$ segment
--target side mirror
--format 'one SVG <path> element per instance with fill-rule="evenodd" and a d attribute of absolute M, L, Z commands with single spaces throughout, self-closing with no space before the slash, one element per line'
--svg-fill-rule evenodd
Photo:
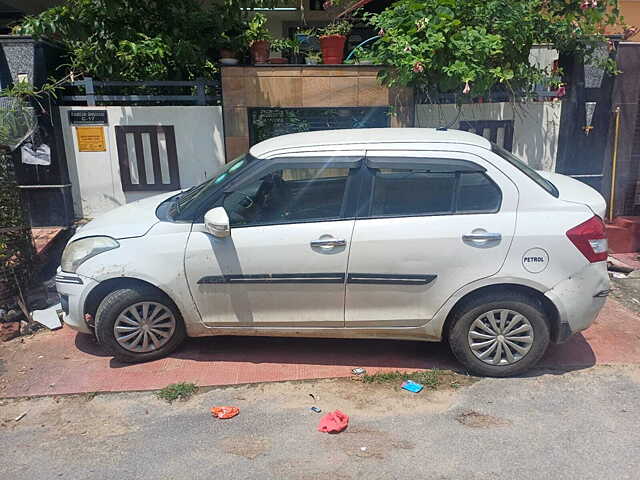
<path fill-rule="evenodd" d="M 220 238 L 226 237 L 230 235 L 230 223 L 228 215 L 224 207 L 216 207 L 206 212 L 204 218 L 204 222 L 206 230 L 213 235 Z"/>

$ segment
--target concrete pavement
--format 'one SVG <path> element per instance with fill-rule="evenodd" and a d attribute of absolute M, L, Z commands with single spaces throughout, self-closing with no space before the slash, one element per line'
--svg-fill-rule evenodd
<path fill-rule="evenodd" d="M 534 372 L 527 378 L 483 379 L 463 389 L 413 394 L 398 389 L 398 384 L 370 385 L 343 379 L 221 387 L 200 393 L 187 402 L 164 403 L 149 392 L 10 400 L 0 401 L 0 443 L 2 447 L 0 479 L 164 480 L 255 479 L 383 479 L 498 480 L 560 479 L 567 480 L 638 479 L 640 464 L 640 406 L 640 368 L 619 366 L 591 368 L 572 372 Z M 310 411 L 310 393 L 315 393 L 324 412 L 338 408 L 351 416 L 347 431 L 333 436 L 315 431 L 320 417 Z M 241 415 L 229 420 L 214 420 L 208 411 L 212 405 L 237 405 Z M 26 411 L 27 415 L 16 423 L 15 418 Z"/>

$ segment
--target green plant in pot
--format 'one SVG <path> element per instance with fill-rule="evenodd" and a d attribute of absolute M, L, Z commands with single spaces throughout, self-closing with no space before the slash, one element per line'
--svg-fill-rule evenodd
<path fill-rule="evenodd" d="M 304 46 L 308 43 L 310 39 L 317 36 L 317 30 L 312 27 L 298 27 L 296 31 L 294 36 L 297 41 L 303 46 Z"/>
<path fill-rule="evenodd" d="M 211 20 L 211 24 L 214 25 L 217 32 L 216 41 L 216 46 L 218 47 L 220 62 L 224 65 L 234 65 L 238 63 L 238 59 L 242 57 L 246 49 L 244 36 L 247 26 L 245 13 L 241 11 L 233 9 L 226 9 L 222 10 L 213 10 L 210 12 Z"/>
<path fill-rule="evenodd" d="M 256 13 L 247 23 L 247 27 L 244 34 L 245 40 L 250 49 L 253 63 L 256 64 L 266 63 L 269 58 L 270 41 L 272 37 L 270 33 L 266 27 L 267 17 L 260 13 Z"/>
<path fill-rule="evenodd" d="M 274 39 L 271 43 L 271 50 L 280 52 L 283 58 L 270 58 L 269 61 L 271 63 L 287 63 L 287 59 L 294 59 L 299 54 L 301 50 L 301 46 L 300 42 L 296 39 Z M 299 63 L 294 60 L 292 60 L 292 63 Z"/>
<path fill-rule="evenodd" d="M 305 63 L 308 65 L 314 65 L 321 64 L 322 62 L 322 57 L 321 52 L 317 51 L 310 51 L 306 53 Z"/>
<path fill-rule="evenodd" d="M 239 42 L 237 37 L 233 38 L 226 32 L 221 32 L 219 42 L 219 52 L 220 62 L 224 65 L 234 65 L 238 63 L 239 49 L 240 42 Z"/>
<path fill-rule="evenodd" d="M 343 62 L 344 50 L 347 38 L 352 28 L 351 23 L 345 20 L 340 21 L 335 21 L 320 30 L 319 37 L 323 61 L 324 64 L 340 64 Z"/>

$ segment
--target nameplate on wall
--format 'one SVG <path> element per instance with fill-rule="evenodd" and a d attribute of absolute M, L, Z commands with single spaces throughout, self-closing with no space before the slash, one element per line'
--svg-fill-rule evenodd
<path fill-rule="evenodd" d="M 69 121 L 71 125 L 108 125 L 108 115 L 106 110 L 69 110 Z"/>

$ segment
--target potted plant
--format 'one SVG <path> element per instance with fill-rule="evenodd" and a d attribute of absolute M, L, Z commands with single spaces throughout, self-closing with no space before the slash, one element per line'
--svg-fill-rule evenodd
<path fill-rule="evenodd" d="M 320 30 L 320 45 L 322 52 L 323 64 L 340 64 L 343 62 L 344 50 L 348 34 L 350 33 L 352 26 L 348 21 L 343 20 L 330 23 L 330 24 Z"/>
<path fill-rule="evenodd" d="M 247 23 L 247 27 L 244 34 L 246 42 L 250 49 L 252 59 L 254 64 L 266 63 L 269 58 L 269 54 L 271 35 L 266 27 L 267 17 L 260 13 L 256 13 Z"/>
<path fill-rule="evenodd" d="M 220 62 L 224 65 L 235 65 L 239 63 L 238 59 L 242 57 L 244 48 L 244 34 L 247 27 L 245 19 L 241 12 L 233 10 L 226 10 L 216 14 L 215 22 L 217 27 L 218 34 L 216 38 L 216 45 L 218 48 Z"/>
<path fill-rule="evenodd" d="M 271 49 L 281 52 L 282 58 L 270 58 L 268 63 L 289 63 L 289 59 L 293 63 L 300 63 L 302 60 L 295 61 L 297 55 L 299 55 L 301 48 L 300 42 L 296 39 L 276 39 L 271 42 Z"/>
<path fill-rule="evenodd" d="M 316 29 L 312 27 L 302 28 L 303 27 L 298 27 L 296 32 L 294 36 L 297 41 L 303 46 L 306 45 L 309 40 L 317 35 Z"/>
<path fill-rule="evenodd" d="M 322 57 L 320 52 L 318 51 L 310 51 L 306 53 L 305 63 L 308 65 L 316 65 L 322 63 Z"/>
<path fill-rule="evenodd" d="M 219 58 L 221 63 L 224 65 L 235 65 L 239 63 L 237 51 L 235 47 L 238 45 L 237 40 L 230 37 L 227 32 L 222 32 L 220 35 Z"/>

